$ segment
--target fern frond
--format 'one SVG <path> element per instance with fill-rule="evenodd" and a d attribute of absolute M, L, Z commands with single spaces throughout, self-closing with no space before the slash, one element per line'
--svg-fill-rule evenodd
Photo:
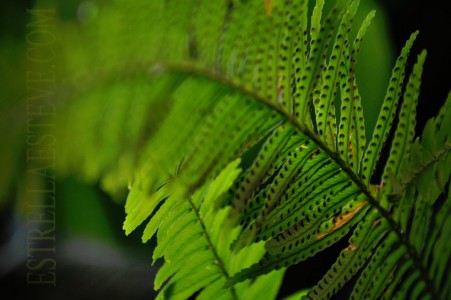
<path fill-rule="evenodd" d="M 250 233 L 244 236 L 245 244 L 262 239 L 267 240 L 265 257 L 257 264 L 241 272 L 231 280 L 230 284 L 302 261 L 341 238 L 348 232 L 352 232 L 348 247 L 344 249 L 334 265 L 318 284 L 310 290 L 309 296 L 313 298 L 329 298 L 354 276 L 358 278 L 352 297 L 359 299 L 375 299 L 385 294 L 411 291 L 411 285 L 417 284 L 411 296 L 428 295 L 436 298 L 443 289 L 441 280 L 433 282 L 437 275 L 427 272 L 427 266 L 434 260 L 447 264 L 449 256 L 445 254 L 432 257 L 429 251 L 437 244 L 437 236 L 445 227 L 443 214 L 434 215 L 434 207 L 445 205 L 450 192 L 445 189 L 449 183 L 449 129 L 442 126 L 442 122 L 448 122 L 447 115 L 448 100 L 439 116 L 426 125 L 422 143 L 417 142 L 410 146 L 405 140 L 402 144 L 416 152 L 412 155 L 426 155 L 430 160 L 418 156 L 410 162 L 408 148 L 399 158 L 408 159 L 405 164 L 423 162 L 417 170 L 429 178 L 418 175 L 426 181 L 416 184 L 408 183 L 407 188 L 398 187 L 403 193 L 398 203 L 388 211 L 380 203 L 387 203 L 387 195 L 391 193 L 393 186 L 402 184 L 402 180 L 393 176 L 390 183 L 382 186 L 376 197 L 360 190 L 358 185 L 353 186 L 351 178 L 337 166 L 335 172 L 328 168 L 334 164 L 321 165 L 321 160 L 310 157 L 313 166 L 320 166 L 318 171 L 309 172 L 308 168 L 300 172 L 299 180 L 307 178 L 303 183 L 313 189 L 315 197 L 304 194 L 283 197 L 271 213 L 262 212 L 263 222 L 256 218 L 257 230 L 247 229 L 257 238 L 250 238 Z M 399 144 L 398 139 L 413 135 L 412 131 L 415 100 L 418 96 L 419 77 L 425 57 L 424 51 L 420 56 L 412 74 L 406 91 L 400 117 L 400 124 L 409 120 L 411 125 L 400 125 L 395 133 L 399 137 L 394 139 L 391 155 L 397 155 Z M 336 206 L 338 214 L 334 216 L 333 205 L 329 209 L 331 194 Z M 435 239 L 429 240 L 426 235 L 428 228 L 434 232 Z M 435 156 L 421 148 L 435 147 Z M 325 174 L 341 176 L 342 180 L 337 183 L 336 179 Z M 324 210 L 332 212 L 333 224 L 329 214 L 322 214 Z M 303 201 L 308 205 L 308 209 L 302 208 Z M 297 191 L 303 191 L 302 184 L 297 187 Z M 345 208 L 350 204 L 350 208 L 344 212 L 339 210 Z M 412 174 L 412 169 L 401 174 Z M 436 217 L 441 221 L 436 223 L 432 221 Z M 429 144 L 433 140 L 442 142 Z M 378 197 L 383 198 L 382 202 L 377 201 Z M 394 162 L 387 164 L 388 169 Z M 354 224 L 359 225 L 352 231 Z M 283 180 L 276 176 L 274 180 Z M 439 269 L 442 275 L 445 269 Z M 428 188 L 422 191 L 415 189 Z M 430 178 L 437 178 L 431 182 Z M 285 204 L 291 202 L 295 205 Z"/>
<path fill-rule="evenodd" d="M 113 194 L 129 183 L 124 229 L 127 235 L 147 220 L 143 236 L 144 242 L 157 235 L 158 244 L 153 259 L 165 258 L 166 262 L 154 282 L 162 297 L 188 298 L 199 291 L 199 299 L 275 296 L 282 272 L 270 272 L 302 262 L 349 235 L 349 243 L 320 282 L 307 292 L 310 298 L 329 298 L 354 277 L 353 298 L 372 299 L 385 295 L 435 298 L 448 295 L 450 275 L 445 271 L 449 261 L 446 239 L 449 235 L 449 133 L 449 99 L 438 117 L 427 123 L 422 139 L 412 142 L 416 105 L 425 53 L 421 54 L 405 89 L 401 110 L 397 115 L 397 106 L 403 91 L 407 58 L 417 33 L 410 37 L 397 60 L 372 138 L 367 144 L 361 101 L 355 73 L 355 64 L 362 39 L 375 12 L 370 13 L 363 22 L 354 42 L 350 42 L 352 22 L 360 1 L 338 0 L 329 12 L 323 0 L 316 1 L 309 23 L 307 1 L 170 1 L 156 0 L 142 3 L 142 8 L 125 1 L 114 2 L 113 7 L 136 13 L 140 20 L 136 24 L 147 43 L 136 46 L 119 27 L 121 40 L 108 32 L 109 26 L 122 18 L 114 9 L 95 24 L 90 34 L 73 28 L 79 41 L 89 41 L 91 46 L 100 37 L 103 49 L 130 42 L 130 47 L 109 54 L 111 62 L 93 52 L 80 59 L 82 65 L 73 77 L 75 81 L 89 72 L 88 64 L 99 59 L 103 63 L 95 75 L 101 84 L 90 86 L 91 92 L 76 91 L 77 100 L 65 104 L 59 127 L 73 133 L 65 139 L 66 132 L 60 132 L 61 140 L 75 146 L 65 148 L 59 170 L 77 172 L 91 181 L 99 180 Z M 381 164 L 381 153 L 397 118 L 398 124 L 380 185 L 372 185 L 377 164 Z M 125 74 L 134 80 L 118 80 L 104 75 L 111 73 Z M 238 176 L 236 158 L 241 158 L 243 172 Z M 73 67 L 69 58 L 65 70 L 69 74 Z M 241 282 L 256 277 L 253 283 Z M 129 65 L 118 58 L 128 58 Z M 271 279 L 278 283 L 270 286 Z"/>
<path fill-rule="evenodd" d="M 255 245 L 247 249 L 237 256 L 232 256 L 229 246 L 239 231 L 239 227 L 234 229 L 228 217 L 230 207 L 216 211 L 215 206 L 216 201 L 228 190 L 240 172 L 238 168 L 240 161 L 236 160 L 225 168 L 213 182 L 208 182 L 186 201 L 174 201 L 173 198 L 184 197 L 184 193 L 182 192 L 172 194 L 159 210 L 167 212 L 164 219 L 160 219 L 158 226 L 158 244 L 153 253 L 154 260 L 164 257 L 165 262 L 157 274 L 155 281 L 155 289 L 160 290 L 159 299 L 164 299 L 168 297 L 175 299 L 187 299 L 196 292 L 202 290 L 198 296 L 199 299 L 212 299 L 212 297 L 223 297 L 235 299 L 240 295 L 259 296 L 262 292 L 271 298 L 275 297 L 284 272 L 276 272 L 253 283 L 248 282 L 230 289 L 224 289 L 225 281 L 244 265 L 248 265 L 258 259 L 263 253 L 263 245 Z M 144 238 L 149 239 L 150 235 L 147 231 Z M 267 289 L 261 289 L 264 285 Z"/>

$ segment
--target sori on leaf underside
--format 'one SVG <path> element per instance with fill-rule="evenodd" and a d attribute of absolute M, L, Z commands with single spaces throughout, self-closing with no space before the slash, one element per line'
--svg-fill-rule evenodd
<path fill-rule="evenodd" d="M 324 9 L 325 0 L 317 0 L 309 10 L 309 0 L 224 1 L 196 0 L 172 1 L 154 0 L 136 4 L 116 0 L 110 12 L 87 28 L 73 30 L 77 44 L 105 43 L 113 46 L 128 40 L 127 47 L 114 47 L 101 55 L 126 58 L 104 62 L 93 88 L 74 93 L 77 101 L 67 101 L 61 115 L 61 144 L 80 145 L 61 149 L 60 172 L 78 172 L 88 180 L 99 180 L 107 191 L 117 195 L 127 183 L 130 188 L 125 206 L 124 230 L 128 235 L 144 222 L 143 242 L 157 234 L 157 244 L 153 259 L 165 259 L 154 283 L 161 299 L 186 299 L 194 295 L 199 299 L 270 299 L 276 297 L 286 268 L 304 261 L 346 237 L 348 243 L 319 283 L 296 296 L 317 299 L 329 299 L 349 282 L 353 284 L 350 299 L 445 299 L 451 297 L 450 252 L 449 242 L 451 238 L 450 161 L 451 96 L 447 99 L 439 114 L 427 123 L 420 138 L 415 138 L 415 115 L 426 51 L 422 51 L 406 77 L 406 63 L 417 33 L 410 36 L 394 66 L 377 122 L 371 136 L 366 135 L 361 99 L 355 74 L 356 58 L 366 31 L 375 13 L 370 11 L 355 34 L 350 30 L 360 1 L 336 0 L 332 9 Z M 125 28 L 119 27 L 116 39 L 106 30 L 128 12 L 133 12 L 140 21 L 131 42 Z M 88 71 L 93 54 L 78 56 L 78 71 L 83 60 Z M 103 75 L 119 71 L 119 81 Z M 377 165 L 383 164 L 382 175 L 375 174 Z M 138 74 L 126 71 L 134 68 L 147 71 Z M 382 161 L 381 154 L 385 148 L 389 157 Z M 67 45 L 67 53 L 74 53 L 73 45 Z M 73 66 L 69 61 L 65 68 L 70 71 Z"/>

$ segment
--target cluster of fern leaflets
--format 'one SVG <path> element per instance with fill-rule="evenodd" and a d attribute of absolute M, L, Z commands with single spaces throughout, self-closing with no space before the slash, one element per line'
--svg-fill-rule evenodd
<path fill-rule="evenodd" d="M 428 122 L 421 137 L 415 139 L 415 114 L 426 51 L 420 53 L 410 75 L 405 78 L 407 60 L 417 32 L 410 37 L 395 64 L 376 125 L 371 136 L 367 137 L 361 100 L 355 74 L 356 56 L 374 13 L 370 12 L 355 35 L 350 30 L 360 1 L 336 0 L 332 9 L 324 9 L 325 0 L 317 0 L 312 10 L 307 0 L 225 0 L 144 1 L 140 2 L 115 1 L 106 13 L 87 28 L 72 28 L 75 44 L 66 45 L 68 57 L 95 43 L 101 44 L 105 52 L 77 56 L 76 67 L 68 60 L 64 68 L 76 82 L 83 82 L 83 74 L 94 71 L 96 82 L 85 82 L 87 89 L 69 94 L 77 100 L 66 101 L 59 116 L 60 144 L 68 146 L 61 149 L 58 169 L 62 172 L 78 172 L 88 180 L 99 180 L 107 191 L 119 196 L 129 184 L 124 230 L 128 234 L 145 222 L 143 242 L 157 234 L 158 245 L 154 251 L 154 259 L 165 258 L 154 284 L 162 299 L 186 299 L 194 295 L 201 299 L 268 299 L 276 297 L 285 268 L 302 262 L 344 238 L 348 238 L 348 244 L 321 280 L 302 295 L 313 299 L 329 299 L 352 279 L 352 299 L 445 299 L 451 296 L 450 252 L 451 228 L 450 169 L 451 96 L 445 103 L 438 116 Z M 108 32 L 108 24 L 120 21 L 130 11 L 140 22 L 125 25 L 115 37 Z M 126 35 L 128 25 L 133 26 L 139 34 Z M 380 160 L 383 149 L 390 150 L 387 161 Z M 377 164 L 384 164 L 381 179 L 376 174 Z M 99 62 L 99 67 L 92 71 L 92 62 Z"/>

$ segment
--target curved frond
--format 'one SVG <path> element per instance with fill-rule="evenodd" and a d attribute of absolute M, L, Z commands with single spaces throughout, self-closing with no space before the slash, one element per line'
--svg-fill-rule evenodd
<path fill-rule="evenodd" d="M 449 254 L 450 212 L 450 97 L 438 116 L 427 123 L 421 139 L 414 139 L 415 115 L 422 70 L 427 53 L 421 52 L 405 87 L 407 59 L 417 33 L 411 35 L 395 64 L 384 101 L 371 139 L 367 143 L 363 109 L 355 72 L 355 65 L 362 40 L 375 12 L 369 13 L 351 43 L 353 20 L 360 1 L 337 0 L 331 9 L 321 0 L 312 7 L 307 0 L 249 1 L 228 0 L 144 1 L 136 3 L 118 0 L 104 7 L 104 16 L 89 26 L 90 30 L 61 25 L 65 33 L 74 33 L 75 44 L 61 45 L 63 56 L 91 46 L 94 50 L 82 55 L 65 57 L 62 69 L 72 79 L 64 84 L 71 94 L 59 93 L 62 103 L 57 140 L 63 144 L 58 169 L 62 172 L 76 172 L 91 182 L 99 181 L 106 190 L 120 198 L 129 190 L 125 207 L 126 217 L 123 228 L 128 235 L 145 222 L 143 242 L 156 235 L 158 244 L 153 258 L 166 260 L 154 283 L 160 298 L 186 299 L 195 294 L 201 299 L 275 298 L 285 268 L 302 262 L 347 237 L 348 244 L 319 283 L 301 295 L 312 298 L 330 298 L 353 278 L 352 298 L 376 299 L 386 295 L 395 298 L 447 298 L 450 292 Z M 129 37 L 126 28 L 120 27 L 124 12 L 136 17 L 130 21 L 141 37 L 136 40 Z M 382 161 L 381 152 L 386 147 L 390 151 L 388 162 Z M 376 165 L 386 163 L 380 183 Z M 80 81 L 86 82 L 86 90 L 76 88 Z M 91 65 L 99 61 L 99 67 L 92 72 Z M 392 131 L 395 135 L 392 142 L 386 143 Z"/>

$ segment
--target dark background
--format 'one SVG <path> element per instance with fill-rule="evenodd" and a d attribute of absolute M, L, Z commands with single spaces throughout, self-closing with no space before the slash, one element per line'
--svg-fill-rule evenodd
<path fill-rule="evenodd" d="M 380 2 L 386 10 L 387 18 L 389 22 L 390 33 L 397 53 L 399 53 L 410 33 L 419 30 L 420 34 L 415 42 L 412 53 L 414 54 L 419 53 L 422 49 L 426 49 L 428 53 L 424 69 L 423 78 L 418 108 L 418 130 L 431 117 L 435 115 L 444 102 L 451 88 L 451 76 L 449 76 L 449 71 L 451 67 L 451 14 L 446 1 L 438 0 L 425 1 L 415 0 L 381 0 Z"/>
<path fill-rule="evenodd" d="M 90 264 L 89 257 L 83 257 L 84 263 L 70 259 L 58 266 L 58 273 L 63 279 L 59 280 L 58 287 L 62 294 L 55 295 L 52 290 L 30 289 L 24 286 L 24 269 L 20 267 L 12 271 L 1 279 L 0 284 L 3 296 L 8 289 L 14 293 L 14 298 L 29 299 L 41 299 L 38 295 L 45 295 L 46 299 L 68 299 L 148 299 L 153 297 L 152 284 L 154 271 L 149 267 L 151 250 L 140 245 L 139 236 L 133 236 L 120 243 L 122 248 L 137 252 L 133 261 L 122 261 L 121 255 L 108 248 L 82 241 L 72 245 L 74 251 L 83 256 L 83 252 L 97 251 L 98 255 L 91 256 L 92 261 L 105 258 L 105 264 Z M 451 87 L 450 77 L 447 73 L 451 68 L 450 61 L 451 49 L 450 45 L 451 17 L 445 1 L 379 0 L 385 11 L 395 55 L 399 54 L 406 40 L 413 31 L 419 30 L 420 34 L 415 43 L 410 60 L 410 69 L 417 54 L 423 49 L 427 49 L 428 55 L 424 69 L 423 80 L 418 109 L 418 133 L 429 118 L 435 115 L 444 102 Z M 301 265 L 289 269 L 280 293 L 281 298 L 304 287 L 308 287 L 315 284 L 334 261 L 341 246 L 345 245 L 345 238 L 342 243 L 330 249 Z M 32 6 L 33 1 L 4 1 L 0 10 L 0 43 L 13 39 L 22 40 L 25 35 L 25 25 L 27 21 L 26 8 Z M 107 215 L 107 220 L 115 232 L 122 233 L 123 209 L 94 187 L 94 191 L 101 200 L 101 205 Z M 13 216 L 13 208 L 0 212 L 0 246 L 8 240 L 17 224 Z M 337 295 L 335 299 L 346 299 L 348 289 L 344 289 L 341 294 Z M 74 5 L 78 1 L 68 1 L 68 6 Z M 75 183 L 76 187 L 83 189 L 81 183 Z"/>

